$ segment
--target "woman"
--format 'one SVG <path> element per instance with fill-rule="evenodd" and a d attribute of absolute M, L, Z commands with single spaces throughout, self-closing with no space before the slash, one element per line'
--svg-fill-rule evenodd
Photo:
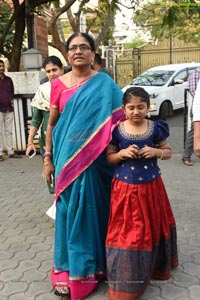
<path fill-rule="evenodd" d="M 71 300 L 83 299 L 97 287 L 98 279 L 104 275 L 106 270 L 105 255 L 105 242 L 109 209 L 110 189 L 113 167 L 107 163 L 104 151 L 110 140 L 112 131 L 118 123 L 125 116 L 121 107 L 122 91 L 107 74 L 97 72 L 91 68 L 95 53 L 95 45 L 93 39 L 85 33 L 75 33 L 67 40 L 66 47 L 68 62 L 72 67 L 72 71 L 55 80 L 52 85 L 50 104 L 50 116 L 47 129 L 46 142 L 46 151 L 44 161 L 45 174 L 48 181 L 52 183 L 52 176 L 55 176 L 56 188 L 56 222 L 55 235 L 54 266 L 52 272 L 52 282 L 55 294 L 63 296 L 70 293 Z"/>
<path fill-rule="evenodd" d="M 35 146 L 33 142 L 38 129 L 40 129 L 39 141 L 40 147 L 40 151 L 42 158 L 45 151 L 45 146 L 46 130 L 49 117 L 50 94 L 51 88 L 51 83 L 53 79 L 62 75 L 64 70 L 61 60 L 55 56 L 50 56 L 45 59 L 43 63 L 43 67 L 45 71 L 48 78 L 48 82 L 44 83 L 39 86 L 33 99 L 31 104 L 34 109 L 28 138 L 28 142 L 26 152 L 26 156 L 30 156 L 29 155 L 31 151 L 37 152 Z M 49 191 L 52 195 L 54 192 L 54 187 L 48 184 Z"/>

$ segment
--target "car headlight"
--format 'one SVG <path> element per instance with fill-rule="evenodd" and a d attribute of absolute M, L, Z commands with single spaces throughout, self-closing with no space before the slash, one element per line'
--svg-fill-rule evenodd
<path fill-rule="evenodd" d="M 156 104 L 155 103 L 151 103 L 149 108 L 151 109 L 149 110 L 154 110 L 156 108 Z"/>
<path fill-rule="evenodd" d="M 158 93 L 153 93 L 151 94 L 150 95 L 151 98 L 156 98 L 158 95 Z"/>

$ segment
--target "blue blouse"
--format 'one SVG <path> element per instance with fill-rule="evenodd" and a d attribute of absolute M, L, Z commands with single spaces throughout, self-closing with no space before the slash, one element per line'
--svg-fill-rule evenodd
<path fill-rule="evenodd" d="M 163 144 L 167 143 L 167 138 L 169 135 L 169 129 L 168 125 L 165 121 L 161 120 L 153 121 L 148 120 L 148 127 L 147 131 L 143 134 L 134 135 L 126 133 L 123 122 L 118 125 L 113 132 L 112 139 L 108 147 L 119 151 L 126 148 L 131 144 L 135 144 L 141 149 L 146 145 L 152 147 L 158 147 Z M 158 178 L 161 174 L 160 169 L 157 164 L 157 158 L 152 158 L 148 159 L 141 157 L 136 158 L 138 159 L 129 159 L 123 160 L 117 165 L 115 170 L 114 177 L 124 182 L 137 184 L 141 184 L 145 183 L 150 182 Z"/>

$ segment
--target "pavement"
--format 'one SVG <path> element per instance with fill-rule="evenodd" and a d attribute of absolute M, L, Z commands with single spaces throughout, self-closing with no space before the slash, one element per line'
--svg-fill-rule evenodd
<path fill-rule="evenodd" d="M 59 300 L 63 298 L 53 295 L 50 280 L 50 274 L 53 258 L 54 221 L 48 217 L 45 213 L 53 201 L 53 196 L 49 194 L 42 177 L 42 164 L 41 157 L 38 155 L 31 159 L 24 156 L 20 159 L 11 159 L 7 158 L 2 162 L 0 162 L 0 300 Z M 200 300 L 200 213 L 199 196 L 200 186 L 199 182 L 200 174 L 200 160 L 193 156 L 194 166 L 190 167 L 184 165 L 181 160 L 181 150 L 176 148 L 171 159 L 167 161 L 159 161 L 163 178 L 171 203 L 177 224 L 178 242 L 178 248 L 180 264 L 177 269 L 172 271 L 171 278 L 166 281 L 155 281 L 150 284 L 145 293 L 138 299 L 143 300 Z M 107 300 L 107 283 L 102 283 L 99 287 L 87 300 Z M 177 145 L 178 133 L 175 131 L 175 136 L 174 145 Z"/>

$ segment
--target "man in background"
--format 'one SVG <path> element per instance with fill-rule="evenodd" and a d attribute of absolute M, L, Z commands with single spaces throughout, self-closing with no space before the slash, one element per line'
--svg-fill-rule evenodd
<path fill-rule="evenodd" d="M 93 69 L 97 71 L 98 72 L 104 72 L 108 74 L 108 75 L 112 77 L 110 73 L 103 67 L 103 62 L 101 56 L 97 53 L 95 53 L 94 61 L 93 61 L 92 65 Z"/>
<path fill-rule="evenodd" d="M 5 75 L 5 65 L 3 60 L 0 60 L 0 161 L 4 160 L 3 152 L 4 138 L 5 136 L 5 140 L 7 148 L 8 157 L 11 158 L 18 158 L 22 157 L 18 155 L 14 153 L 13 146 L 13 123 L 14 115 L 13 110 L 14 112 L 13 106 L 14 86 L 11 78 Z"/>
<path fill-rule="evenodd" d="M 192 160 L 191 162 L 191 157 L 193 153 L 194 134 L 193 113 L 192 115 L 192 103 L 189 105 L 189 109 L 191 107 L 190 113 L 191 123 L 186 137 L 184 153 L 182 159 L 183 163 L 187 166 L 192 166 L 193 164 Z M 192 102 L 194 102 L 193 101 L 197 87 L 200 77 L 200 67 L 197 67 L 188 78 L 189 90 L 190 93 L 192 98 Z"/>

